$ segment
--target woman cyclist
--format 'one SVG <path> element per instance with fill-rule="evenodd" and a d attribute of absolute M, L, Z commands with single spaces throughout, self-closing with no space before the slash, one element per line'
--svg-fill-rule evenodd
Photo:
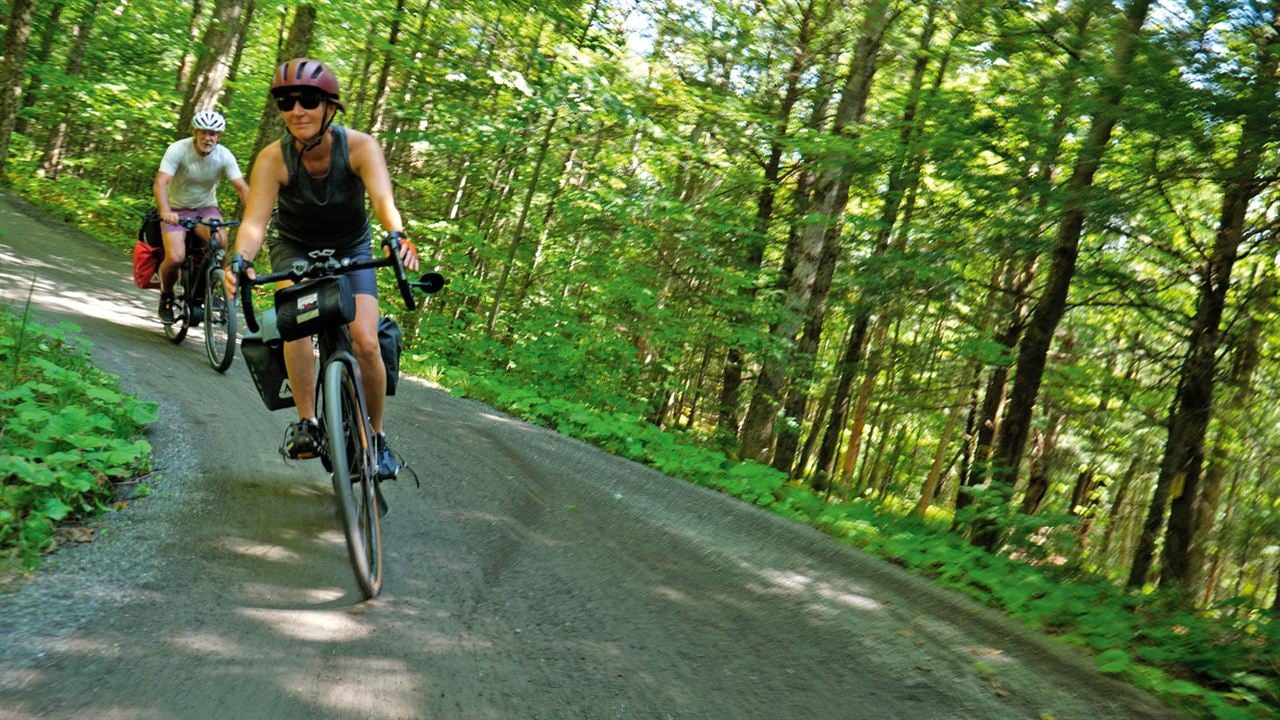
<path fill-rule="evenodd" d="M 370 135 L 333 124 L 335 113 L 344 109 L 337 78 L 323 62 L 308 58 L 295 58 L 277 67 L 270 89 L 288 131 L 280 141 L 264 148 L 253 161 L 246 207 L 234 250 L 250 262 L 260 251 L 273 208 L 278 202 L 277 235 L 268 245 L 272 272 L 288 268 L 295 259 L 307 260 L 309 251 L 331 250 L 335 259 L 370 260 L 372 233 L 365 205 L 365 195 L 383 229 L 400 236 L 399 256 L 407 270 L 414 271 L 420 265 L 415 247 L 404 235 L 404 225 L 393 198 L 392 185 L 381 148 Z M 387 444 L 382 424 L 387 384 L 377 336 L 378 308 L 375 270 L 368 269 L 348 274 L 355 295 L 356 315 L 349 328 L 376 441 L 379 479 L 395 479 L 401 465 Z M 320 440 L 315 404 L 316 373 L 311 340 L 307 338 L 285 342 L 284 357 L 299 419 L 288 428 L 281 451 L 290 458 L 303 459 L 318 456 Z M 234 295 L 237 278 L 228 270 L 224 275 L 229 297 Z"/>

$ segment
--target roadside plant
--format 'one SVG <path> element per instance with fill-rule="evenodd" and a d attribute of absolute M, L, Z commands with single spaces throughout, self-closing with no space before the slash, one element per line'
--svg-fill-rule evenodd
<path fill-rule="evenodd" d="M 139 400 L 119 390 L 118 378 L 95 368 L 90 362 L 90 342 L 74 335 L 79 329 L 66 323 L 50 329 L 29 321 L 29 306 L 20 317 L 0 307 L 0 433 L 0 567 L 35 568 L 41 554 L 55 548 L 57 524 L 86 518 L 110 506 L 112 484 L 150 471 L 150 444 L 136 436 L 156 418 L 156 404 Z"/>

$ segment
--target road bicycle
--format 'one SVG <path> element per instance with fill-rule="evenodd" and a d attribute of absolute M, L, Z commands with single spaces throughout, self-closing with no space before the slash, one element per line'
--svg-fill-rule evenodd
<path fill-rule="evenodd" d="M 314 324 L 299 334 L 304 337 L 313 333 L 319 349 L 319 369 L 316 388 L 316 410 L 321 429 L 320 457 L 331 476 L 347 542 L 349 558 L 358 584 L 367 600 L 380 594 L 383 576 L 381 524 L 382 500 L 378 486 L 376 455 L 358 361 L 351 352 L 352 343 L 347 324 L 354 316 L 354 299 L 348 284 L 329 281 L 359 269 L 393 267 L 398 289 L 408 311 L 416 308 L 414 289 L 433 294 L 442 288 L 446 280 L 437 273 L 425 273 L 418 282 L 409 280 L 398 255 L 400 236 L 391 232 L 382 241 L 382 246 L 389 249 L 389 257 L 360 261 L 336 260 L 323 254 L 331 251 L 313 251 L 311 261 L 298 260 L 288 269 L 250 278 L 245 274 L 247 264 L 238 254 L 229 267 L 238 279 L 245 323 L 251 333 L 259 333 L 259 323 L 250 299 L 252 287 L 290 280 L 297 284 L 277 292 L 277 322 L 283 313 L 281 293 L 289 292 L 298 305 Z M 352 307 L 350 318 L 338 314 L 325 317 L 334 303 Z"/>
<path fill-rule="evenodd" d="M 173 323 L 164 323 L 165 336 L 175 344 L 182 343 L 190 328 L 204 322 L 205 348 L 210 365 L 219 372 L 225 372 L 230 366 L 234 356 L 237 320 L 233 301 L 228 303 L 222 281 L 222 265 L 225 252 L 217 240 L 221 229 L 239 226 L 240 221 L 225 221 L 215 218 L 181 218 L 178 223 L 185 228 L 186 257 L 179 268 L 174 287 Z M 194 229 L 201 224 L 210 229 L 210 238 L 206 242 Z"/>

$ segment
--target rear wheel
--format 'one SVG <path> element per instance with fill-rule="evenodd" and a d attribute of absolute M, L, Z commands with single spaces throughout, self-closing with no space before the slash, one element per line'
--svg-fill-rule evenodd
<path fill-rule="evenodd" d="M 210 365 L 219 372 L 225 372 L 233 361 L 237 329 L 236 310 L 234 304 L 227 299 L 222 278 L 222 269 L 220 263 L 214 262 L 209 265 L 205 286 L 204 318 L 205 326 L 205 346 Z"/>
<path fill-rule="evenodd" d="M 381 590 L 382 577 L 380 517 L 376 498 L 371 431 L 359 395 L 356 375 L 353 371 L 354 359 L 331 361 L 324 369 L 323 414 L 333 484 L 344 526 L 350 559 L 358 583 L 366 598 L 376 597 Z"/>
<path fill-rule="evenodd" d="M 191 324 L 192 310 L 188 302 L 188 285 L 191 280 L 185 264 L 179 271 L 172 290 L 174 295 L 173 304 L 174 322 L 163 324 L 166 337 L 175 344 L 181 343 L 186 336 Z"/>

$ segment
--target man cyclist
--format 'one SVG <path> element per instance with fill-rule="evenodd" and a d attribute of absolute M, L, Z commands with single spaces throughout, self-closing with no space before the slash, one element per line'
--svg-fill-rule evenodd
<path fill-rule="evenodd" d="M 268 247 L 272 272 L 289 268 L 295 259 L 306 260 L 313 249 L 331 251 L 334 259 L 372 259 L 372 232 L 365 206 L 365 195 L 383 229 L 400 236 L 399 256 L 408 271 L 419 268 L 417 250 L 404 234 L 404 225 L 394 201 L 390 177 L 381 148 L 370 135 L 332 123 L 337 112 L 344 109 L 336 76 L 321 61 L 299 57 L 278 66 L 270 90 L 288 130 L 281 140 L 262 149 L 253 161 L 248 198 L 234 252 L 251 262 L 261 249 L 274 204 L 278 204 L 274 233 Z M 388 446 L 382 426 L 387 381 L 377 335 L 378 305 L 375 271 L 371 268 L 348 274 L 355 297 L 356 314 L 349 326 L 376 442 L 379 480 L 395 479 L 401 464 Z M 299 419 L 288 428 L 281 450 L 288 457 L 298 459 L 317 457 L 321 441 L 315 407 L 316 367 L 310 337 L 286 342 L 283 353 Z M 235 293 L 237 279 L 229 267 L 224 276 L 229 298 Z"/>
<path fill-rule="evenodd" d="M 153 183 L 153 193 L 162 223 L 162 234 L 165 253 L 159 269 L 161 295 L 158 313 L 162 322 L 173 324 L 173 286 L 186 254 L 186 228 L 178 224 L 180 219 L 197 217 L 222 219 L 215 194 L 218 181 L 224 177 L 230 182 L 244 205 L 249 190 L 233 154 L 218 142 L 226 124 L 224 117 L 215 110 L 202 110 L 192 117 L 192 137 L 173 142 L 165 152 Z M 206 242 L 209 237 L 209 227 L 200 225 L 195 230 Z M 225 248 L 226 236 L 219 236 L 219 244 Z"/>

